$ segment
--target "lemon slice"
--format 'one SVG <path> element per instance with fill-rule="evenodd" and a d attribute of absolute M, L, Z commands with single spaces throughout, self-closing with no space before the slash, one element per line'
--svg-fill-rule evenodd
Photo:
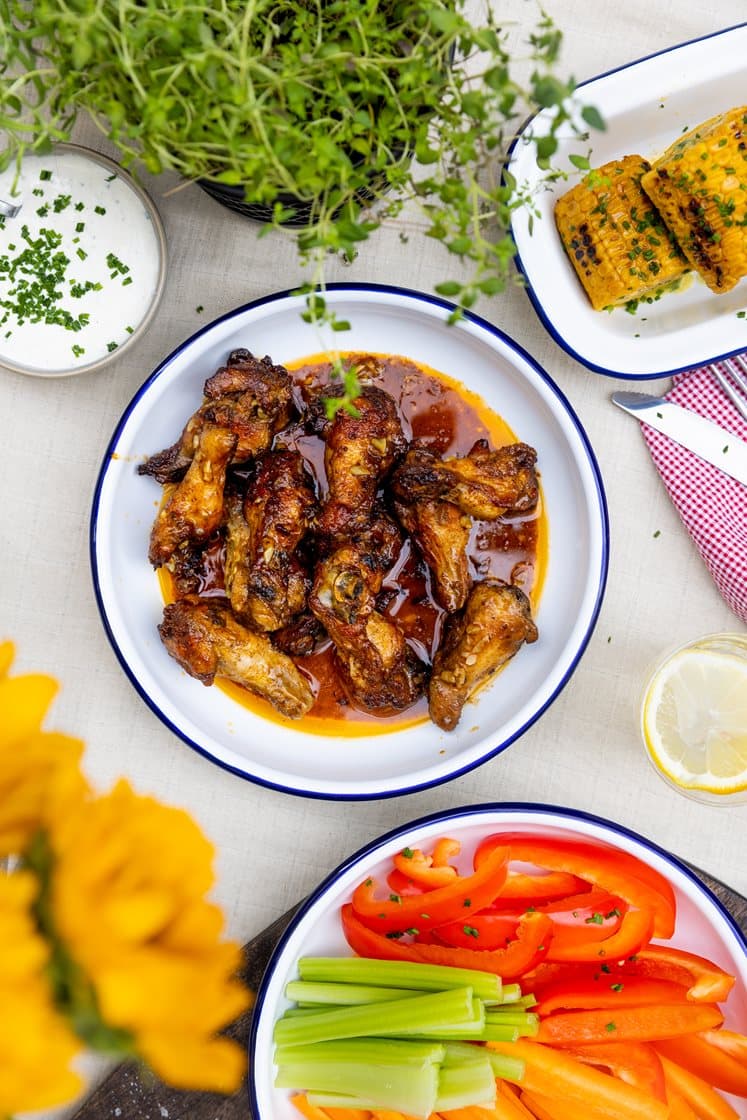
<path fill-rule="evenodd" d="M 729 654 L 695 647 L 683 649 L 663 665 L 653 676 L 643 701 L 642 720 L 644 738 L 652 759 L 665 776 L 681 788 L 703 790 L 716 794 L 730 794 L 747 790 L 747 661 Z"/>

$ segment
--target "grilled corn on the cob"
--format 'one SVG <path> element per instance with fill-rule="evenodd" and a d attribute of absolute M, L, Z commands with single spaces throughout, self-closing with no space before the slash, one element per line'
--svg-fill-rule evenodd
<path fill-rule="evenodd" d="M 719 293 L 729 291 L 747 272 L 747 106 L 742 106 L 715 117 L 684 135 L 665 152 L 642 178 L 642 186 L 658 208 L 689 261 L 712 291 Z"/>
<path fill-rule="evenodd" d="M 647 296 L 677 281 L 688 269 L 687 263 L 653 205 L 641 188 L 641 177 L 651 166 L 639 155 L 630 155 L 606 164 L 590 173 L 557 201 L 555 208 L 556 224 L 565 249 L 595 310 L 618 305 Z"/>

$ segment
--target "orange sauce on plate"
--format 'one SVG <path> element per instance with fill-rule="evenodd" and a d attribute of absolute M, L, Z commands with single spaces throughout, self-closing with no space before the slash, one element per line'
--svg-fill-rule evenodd
<path fill-rule="evenodd" d="M 422 440 L 441 455 L 465 455 L 477 439 L 487 439 L 493 449 L 516 441 L 518 437 L 480 397 L 455 380 L 424 365 L 399 356 L 349 353 L 342 358 L 357 365 L 364 381 L 388 391 L 398 406 L 405 436 Z M 369 712 L 353 707 L 346 696 L 337 671 L 332 643 L 328 640 L 310 655 L 293 659 L 310 680 L 315 694 L 314 706 L 299 724 L 280 715 L 271 705 L 233 682 L 217 677 L 215 685 L 245 707 L 271 721 L 318 735 L 370 736 L 424 722 L 428 717 L 426 697 L 405 711 L 388 713 Z M 520 585 L 536 609 L 546 564 L 548 533 L 541 496 L 537 509 L 526 515 L 473 524 L 468 550 L 475 579 L 491 576 Z M 379 610 L 396 621 L 423 660 L 430 663 L 439 643 L 446 613 L 432 597 L 429 572 L 407 537 L 397 561 L 385 578 L 379 598 Z M 277 442 L 301 452 L 316 482 L 320 498 L 327 496 L 323 439 L 305 431 L 302 420 L 283 430 Z M 289 365 L 299 390 L 329 383 L 331 365 L 326 355 L 319 353 Z M 223 595 L 223 541 L 217 538 L 206 548 L 205 577 L 200 595 Z M 176 598 L 171 574 L 164 568 L 158 570 L 162 591 L 166 602 Z"/>

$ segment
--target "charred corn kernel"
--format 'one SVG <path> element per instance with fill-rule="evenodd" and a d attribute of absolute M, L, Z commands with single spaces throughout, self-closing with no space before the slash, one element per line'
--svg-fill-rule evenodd
<path fill-rule="evenodd" d="M 642 186 L 658 208 L 689 261 L 712 291 L 719 293 L 730 291 L 747 272 L 747 106 L 742 106 L 713 118 L 684 135 L 665 152 L 642 178 Z"/>
<path fill-rule="evenodd" d="M 640 155 L 629 155 L 596 168 L 558 200 L 555 207 L 555 220 L 564 247 L 595 310 L 618 305 L 647 296 L 677 282 L 688 269 L 688 264 L 655 208 L 640 187 L 641 176 L 651 167 Z"/>

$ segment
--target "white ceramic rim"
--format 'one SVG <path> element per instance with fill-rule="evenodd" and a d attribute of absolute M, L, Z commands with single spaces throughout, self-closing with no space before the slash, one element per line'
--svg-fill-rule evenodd
<path fill-rule="evenodd" d="M 53 145 L 55 151 L 68 151 L 79 154 L 116 174 L 135 194 L 148 212 L 156 237 L 159 255 L 158 276 L 152 299 L 144 316 L 132 333 L 115 350 L 88 364 L 61 370 L 46 370 L 20 365 L 0 356 L 0 370 L 46 379 L 57 379 L 71 377 L 96 371 L 118 359 L 145 331 L 151 323 L 160 303 L 166 283 L 168 257 L 166 237 L 162 220 L 154 202 L 149 195 L 122 166 L 112 159 L 88 147 L 66 142 Z"/>

